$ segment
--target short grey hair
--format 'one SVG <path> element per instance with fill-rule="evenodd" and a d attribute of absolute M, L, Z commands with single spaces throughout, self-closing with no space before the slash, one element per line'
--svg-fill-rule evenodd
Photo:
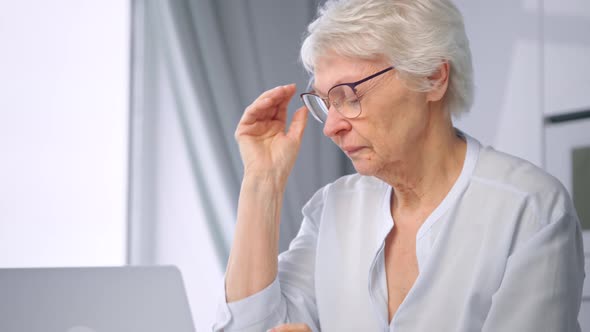
<path fill-rule="evenodd" d="M 436 72 L 441 63 L 448 62 L 450 66 L 449 83 L 444 100 L 445 106 L 454 116 L 469 111 L 472 105 L 474 92 L 472 59 L 468 39 L 466 35 L 462 15 L 450 0 L 329 0 L 318 10 L 318 16 L 308 27 L 308 31 L 302 45 L 300 54 L 302 62 L 307 71 L 313 75 L 316 62 L 318 58 L 330 51 L 342 56 L 363 59 L 374 59 L 385 57 L 409 86 L 418 91 L 428 91 L 433 88 L 433 82 L 427 78 Z"/>

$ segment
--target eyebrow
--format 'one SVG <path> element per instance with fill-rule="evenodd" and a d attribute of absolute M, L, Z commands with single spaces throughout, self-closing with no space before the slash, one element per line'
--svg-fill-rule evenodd
<path fill-rule="evenodd" d="M 330 90 L 331 88 L 341 84 L 347 84 L 351 82 L 342 79 L 342 78 L 337 80 L 336 80 L 332 86 L 331 85 Z M 321 93 L 316 87 L 315 84 L 313 84 L 311 86 L 312 91 L 314 92 L 321 97 L 325 97 L 327 98 L 326 94 Z M 315 81 L 313 82 L 315 83 Z"/>
<path fill-rule="evenodd" d="M 313 83 L 311 86 L 312 92 L 323 98 L 327 98 L 326 94 L 324 94 L 317 89 Z M 339 80 L 337 80 L 330 88 L 331 90 L 331 88 L 341 84 L 349 84 L 352 82 L 345 82 L 341 79 Z"/>
<path fill-rule="evenodd" d="M 313 92 L 321 97 L 327 97 L 326 94 L 321 93 L 315 86 L 316 85 L 311 85 L 312 92 Z"/>
<path fill-rule="evenodd" d="M 352 81 L 349 79 L 345 79 L 341 78 L 337 80 L 336 80 L 330 88 L 330 89 L 335 86 L 342 84 L 348 84 L 357 81 Z M 321 97 L 327 97 L 326 95 L 322 93 L 316 88 L 315 84 L 312 83 L 310 87 L 311 87 L 312 91 Z M 314 83 L 316 82 L 314 81 L 313 81 Z"/>

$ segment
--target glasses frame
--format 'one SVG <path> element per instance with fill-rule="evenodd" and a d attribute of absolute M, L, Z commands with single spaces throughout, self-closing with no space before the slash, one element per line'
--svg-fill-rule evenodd
<path fill-rule="evenodd" d="M 346 86 L 350 87 L 355 94 L 358 99 L 356 87 L 359 85 L 388 72 L 394 69 L 396 66 L 391 66 L 373 74 L 354 82 L 350 83 L 342 83 L 335 85 L 328 90 L 326 98 L 323 98 L 317 94 L 313 91 L 307 92 L 300 94 L 300 97 L 304 105 L 307 107 L 307 105 L 304 100 L 304 96 L 309 95 L 314 96 L 318 98 L 323 101 L 326 106 L 327 110 L 329 110 L 331 105 L 329 98 L 330 92 L 335 88 L 342 86 Z M 362 112 L 362 108 L 359 102 L 360 112 L 356 116 L 350 117 L 343 114 L 336 108 L 337 111 L 344 117 L 348 119 L 353 119 L 359 117 Z M 324 121 L 320 120 L 314 113 L 312 110 L 312 114 L 320 123 L 324 123 Z"/>

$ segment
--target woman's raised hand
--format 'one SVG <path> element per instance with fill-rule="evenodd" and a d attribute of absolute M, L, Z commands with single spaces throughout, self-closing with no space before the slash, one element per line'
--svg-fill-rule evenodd
<path fill-rule="evenodd" d="M 300 146 L 307 119 L 307 111 L 305 107 L 299 108 L 295 113 L 287 131 L 287 112 L 288 104 L 296 90 L 295 84 L 291 84 L 274 88 L 263 93 L 250 105 L 246 108 L 235 132 L 235 137 L 239 145 L 240 152 L 244 167 L 245 175 L 259 177 L 274 181 L 281 185 L 285 185 L 288 177 L 294 165 Z"/>

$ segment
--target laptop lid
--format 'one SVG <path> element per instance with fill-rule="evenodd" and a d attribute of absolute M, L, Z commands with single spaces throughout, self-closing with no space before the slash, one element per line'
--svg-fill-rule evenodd
<path fill-rule="evenodd" d="M 0 331 L 21 332 L 161 332 L 165 331 L 182 332 L 195 332 L 188 301 L 180 272 L 175 266 L 153 266 L 151 267 L 121 267 L 0 269 Z"/>

